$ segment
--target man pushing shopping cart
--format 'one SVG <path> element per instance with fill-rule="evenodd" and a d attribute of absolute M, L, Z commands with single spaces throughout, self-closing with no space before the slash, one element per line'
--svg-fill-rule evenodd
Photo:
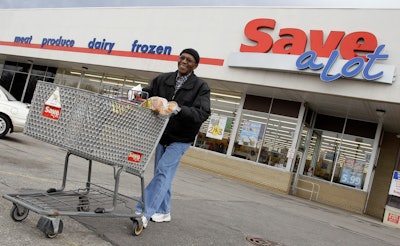
<path fill-rule="evenodd" d="M 63 224 L 59 216 L 122 217 L 132 218 L 133 224 L 133 235 L 139 235 L 151 219 L 156 222 L 170 221 L 171 184 L 181 158 L 194 140 L 201 125 L 210 116 L 210 90 L 207 84 L 192 72 L 197 68 L 200 59 L 196 50 L 186 49 L 180 53 L 178 61 L 178 71 L 162 74 L 151 81 L 149 87 L 143 89 L 151 97 L 145 102 L 140 104 L 109 97 L 92 92 L 66 86 L 45 82 L 38 82 L 33 97 L 24 132 L 27 135 L 37 139 L 60 147 L 67 150 L 64 165 L 62 183 L 59 188 L 50 188 L 44 191 L 8 194 L 2 196 L 13 203 L 10 215 L 14 221 L 19 222 L 27 218 L 29 210 L 41 215 L 37 227 L 44 232 L 47 237 L 52 238 L 63 232 Z M 67 176 L 71 154 L 88 160 L 88 175 L 83 187 L 72 190 L 66 190 Z M 114 167 L 114 188 L 110 189 L 91 182 L 93 160 Z M 123 195 L 118 192 L 120 177 L 122 171 L 138 176 L 141 180 L 141 197 L 137 201 L 131 196 Z M 144 190 L 144 171 L 149 161 L 155 152 L 154 177 Z M 136 208 L 128 207 L 132 200 L 138 202 Z"/>
<path fill-rule="evenodd" d="M 198 67 L 200 59 L 198 52 L 191 48 L 182 50 L 178 59 L 178 69 L 174 72 L 165 73 L 158 76 L 152 80 L 148 87 L 142 89 L 149 93 L 149 97 L 159 97 L 164 98 L 169 102 L 176 102 L 176 107 L 170 107 L 172 115 L 160 140 L 156 147 L 154 169 L 154 176 L 145 189 L 145 200 L 144 198 L 145 209 L 143 209 L 143 203 L 139 201 L 136 213 L 143 214 L 142 219 L 143 226 L 145 229 L 150 219 L 155 222 L 167 222 L 171 220 L 171 185 L 180 161 L 183 155 L 193 142 L 203 122 L 207 120 L 210 115 L 210 90 L 206 82 L 194 74 L 194 70 Z"/>

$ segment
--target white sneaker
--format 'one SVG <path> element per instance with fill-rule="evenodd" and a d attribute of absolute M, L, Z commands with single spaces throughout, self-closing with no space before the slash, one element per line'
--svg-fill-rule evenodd
<path fill-rule="evenodd" d="M 146 217 L 144 216 L 142 216 L 141 219 L 143 224 L 143 228 L 146 228 L 148 224 L 148 221 Z"/>
<path fill-rule="evenodd" d="M 152 217 L 151 215 L 151 220 L 155 222 L 167 222 L 171 221 L 171 217 L 170 213 L 165 214 L 159 213 L 155 213 L 155 215 L 154 213 Z"/>

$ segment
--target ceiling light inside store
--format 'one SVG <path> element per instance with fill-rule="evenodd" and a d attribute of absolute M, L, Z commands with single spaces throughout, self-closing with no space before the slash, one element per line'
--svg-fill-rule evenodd
<path fill-rule="evenodd" d="M 120 88 L 121 84 L 117 82 L 115 82 L 107 81 L 103 81 L 103 84 L 107 84 L 119 86 Z"/>
<path fill-rule="evenodd" d="M 243 116 L 245 116 L 255 118 L 267 120 L 268 118 L 260 116 L 247 114 L 243 114 Z M 262 122 L 262 124 L 265 124 L 267 122 Z"/>
<path fill-rule="evenodd" d="M 239 96 L 230 95 L 221 93 L 211 92 L 211 95 L 218 96 L 226 97 L 230 98 L 241 99 L 241 97 Z"/>
<path fill-rule="evenodd" d="M 103 78 L 103 76 L 101 75 L 89 74 L 85 74 L 86 77 L 100 78 Z"/>
<path fill-rule="evenodd" d="M 148 83 L 147 82 L 139 81 L 134 81 L 135 83 L 140 84 L 147 85 Z"/>
<path fill-rule="evenodd" d="M 125 79 L 114 77 L 108 77 L 108 76 L 105 78 L 112 80 L 121 81 L 125 81 Z"/>
<path fill-rule="evenodd" d="M 211 108 L 212 111 L 216 111 L 221 112 L 229 113 L 233 114 L 233 112 L 231 111 L 219 109 L 213 108 Z"/>
<path fill-rule="evenodd" d="M 236 102 L 224 100 L 211 98 L 212 101 L 216 101 L 224 103 L 232 104 L 237 105 L 239 105 L 239 102 Z"/>

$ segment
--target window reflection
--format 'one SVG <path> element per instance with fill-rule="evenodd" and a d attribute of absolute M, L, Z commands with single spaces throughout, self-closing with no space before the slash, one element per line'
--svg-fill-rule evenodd
<path fill-rule="evenodd" d="M 7 90 L 15 97 L 19 100 L 26 103 L 30 103 L 32 99 L 33 94 L 37 81 L 39 80 L 52 82 L 54 78 L 54 74 L 50 74 L 46 75 L 46 70 L 56 71 L 58 68 L 42 66 L 34 65 L 29 78 L 27 82 L 31 65 L 32 64 L 5 61 L 4 68 L 1 75 L 0 84 Z"/>
<path fill-rule="evenodd" d="M 212 114 L 207 121 L 204 122 L 196 139 L 195 146 L 200 148 L 225 154 L 227 153 L 229 142 L 231 138 L 231 135 L 235 120 L 235 116 L 239 106 L 240 102 L 240 96 L 234 95 L 231 93 L 211 92 L 211 108 Z"/>
<path fill-rule="evenodd" d="M 291 147 L 297 122 L 296 118 L 248 110 L 243 110 L 243 115 L 241 121 L 241 125 L 236 138 L 234 149 L 232 155 L 238 157 L 281 168 L 286 167 L 288 151 Z"/>
<path fill-rule="evenodd" d="M 235 143 L 232 155 L 233 156 L 253 161 L 257 161 L 259 151 L 265 130 L 265 125 L 267 118 L 268 114 L 260 112 L 253 111 L 247 110 L 243 110 L 242 119 L 241 117 L 240 126 L 235 139 Z"/>
<path fill-rule="evenodd" d="M 268 155 L 265 164 L 282 168 L 286 167 L 287 161 L 287 155 L 292 143 L 297 122 L 297 119 L 289 117 L 274 115 L 271 114 L 270 118 L 268 121 L 267 129 L 265 135 L 265 139 L 263 143 L 263 152 L 266 152 Z M 261 162 L 261 160 L 258 161 Z"/>
<path fill-rule="evenodd" d="M 373 139 L 350 135 L 320 130 L 314 130 L 309 147 L 309 153 L 304 171 L 304 174 L 317 177 L 337 183 L 362 189 L 364 183 L 368 168 L 372 151 L 373 143 Z"/>

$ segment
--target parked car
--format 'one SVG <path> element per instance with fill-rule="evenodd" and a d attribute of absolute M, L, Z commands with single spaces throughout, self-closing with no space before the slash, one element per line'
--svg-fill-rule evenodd
<path fill-rule="evenodd" d="M 19 101 L 7 91 L 7 90 L 0 86 L 0 139 L 5 137 L 8 133 L 17 132 L 22 132 L 24 128 L 25 124 L 29 111 L 29 104 L 23 103 Z"/>

